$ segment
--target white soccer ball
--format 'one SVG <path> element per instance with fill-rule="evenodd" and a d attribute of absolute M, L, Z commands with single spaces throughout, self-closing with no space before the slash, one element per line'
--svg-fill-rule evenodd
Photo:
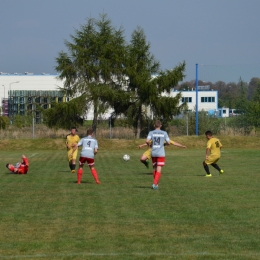
<path fill-rule="evenodd" d="M 130 156 L 127 154 L 126 153 L 123 157 L 124 161 L 129 161 L 130 160 Z"/>

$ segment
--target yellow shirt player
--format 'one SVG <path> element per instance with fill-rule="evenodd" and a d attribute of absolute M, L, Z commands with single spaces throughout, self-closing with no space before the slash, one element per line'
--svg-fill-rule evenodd
<path fill-rule="evenodd" d="M 149 167 L 149 161 L 151 158 L 151 149 L 152 141 L 150 141 L 150 146 L 143 154 L 140 158 L 141 163 L 143 163 L 148 169 Z M 178 143 L 171 140 L 170 139 L 170 144 L 171 144 L 178 147 L 186 148 L 187 147 L 183 145 Z M 138 146 L 139 149 L 144 146 L 147 146 L 147 144 L 145 143 Z"/>
<path fill-rule="evenodd" d="M 209 169 L 208 165 L 212 165 L 214 168 L 218 170 L 219 174 L 223 174 L 224 172 L 217 164 L 218 160 L 219 160 L 221 155 L 221 151 L 222 145 L 219 139 L 212 136 L 212 132 L 210 131 L 206 131 L 205 134 L 207 139 L 208 139 L 207 143 L 205 159 L 203 162 L 203 165 L 206 172 L 206 177 L 210 177 L 212 176 L 209 170 Z"/>
<path fill-rule="evenodd" d="M 72 155 L 72 153 L 74 146 L 76 146 L 80 140 L 79 136 L 76 134 L 77 130 L 76 127 L 72 127 L 71 130 L 70 134 L 67 135 L 66 140 L 67 154 L 69 163 L 69 167 L 70 167 L 72 173 L 75 173 L 76 163 L 76 159 L 77 157 L 78 147 Z"/>

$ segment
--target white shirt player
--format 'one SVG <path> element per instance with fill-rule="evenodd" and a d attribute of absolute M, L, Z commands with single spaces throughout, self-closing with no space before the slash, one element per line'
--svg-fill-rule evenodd
<path fill-rule="evenodd" d="M 98 143 L 96 139 L 89 135 L 89 136 L 83 138 L 79 141 L 78 146 L 82 146 L 82 148 L 80 156 L 83 157 L 90 158 L 94 158 L 94 150 L 97 149 L 98 149 Z"/>
<path fill-rule="evenodd" d="M 164 142 L 166 141 L 168 144 L 170 141 L 169 137 L 167 133 L 168 132 L 166 132 L 162 130 L 156 130 L 156 129 L 154 130 L 149 132 L 147 139 L 148 140 L 152 140 L 152 157 L 165 157 Z"/>

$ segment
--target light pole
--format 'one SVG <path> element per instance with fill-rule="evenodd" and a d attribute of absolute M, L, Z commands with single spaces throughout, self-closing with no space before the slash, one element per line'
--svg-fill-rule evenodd
<path fill-rule="evenodd" d="M 10 107 L 10 111 L 11 113 L 10 112 L 11 116 L 10 114 L 9 117 L 11 120 L 11 125 L 12 123 L 12 113 L 11 109 L 12 111 L 11 106 L 11 85 L 17 83 L 21 82 L 19 81 L 15 81 L 17 82 L 11 82 L 9 85 L 9 96 L 10 94 L 9 103 L 10 101 L 9 105 L 10 103 L 9 109 Z"/>
<path fill-rule="evenodd" d="M 4 100 L 5 98 L 5 85 L 1 85 L 4 87 Z"/>
<path fill-rule="evenodd" d="M 17 81 L 15 82 L 11 82 L 9 85 L 9 91 L 11 91 L 11 84 L 19 83 L 21 81 Z M 10 92 L 10 94 L 11 94 L 11 93 Z"/>

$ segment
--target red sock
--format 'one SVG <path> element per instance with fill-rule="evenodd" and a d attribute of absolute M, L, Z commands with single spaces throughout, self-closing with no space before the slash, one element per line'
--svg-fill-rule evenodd
<path fill-rule="evenodd" d="M 154 184 L 157 185 L 158 185 L 159 179 L 160 181 L 161 173 L 160 172 L 156 172 L 155 175 L 154 180 Z"/>
<path fill-rule="evenodd" d="M 156 172 L 156 170 L 154 170 L 153 173 L 153 178 L 155 178 Z"/>
<path fill-rule="evenodd" d="M 77 177 L 78 183 L 81 183 L 82 173 L 83 175 L 83 169 L 81 168 L 78 169 Z"/>
<path fill-rule="evenodd" d="M 99 184 L 98 175 L 96 169 L 92 168 L 91 171 L 92 174 L 97 184 L 98 182 Z"/>

